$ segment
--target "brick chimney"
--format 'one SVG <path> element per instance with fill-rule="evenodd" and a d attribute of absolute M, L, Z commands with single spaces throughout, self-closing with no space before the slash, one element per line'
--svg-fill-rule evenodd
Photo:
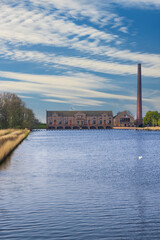
<path fill-rule="evenodd" d="M 137 84 L 137 120 L 136 124 L 138 127 L 142 126 L 142 91 L 141 76 L 141 64 L 138 64 L 138 69 Z"/>

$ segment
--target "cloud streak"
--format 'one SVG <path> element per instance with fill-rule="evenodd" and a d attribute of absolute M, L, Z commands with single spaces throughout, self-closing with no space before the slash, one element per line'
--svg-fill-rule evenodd
<path fill-rule="evenodd" d="M 71 0 L 69 6 L 65 0 L 58 1 L 54 0 L 41 1 L 33 0 L 28 1 L 28 5 L 33 8 L 30 9 L 25 3 L 15 0 L 13 1 L 8 1 L 7 5 L 5 1 L 2 1 L 2 10 L 0 13 L 1 28 L 0 37 L 1 46 L 0 53 L 4 58 L 20 61 L 40 62 L 45 64 L 50 63 L 85 69 L 89 71 L 95 71 L 104 73 L 125 75 L 126 74 L 137 74 L 133 65 L 134 65 L 140 62 L 144 65 L 143 72 L 144 76 L 155 77 L 160 77 L 159 71 L 160 65 L 160 54 L 153 54 L 137 52 L 132 52 L 127 49 L 120 50 L 120 48 L 110 46 L 110 43 L 116 44 L 122 40 L 116 35 L 111 33 L 107 33 L 94 27 L 84 24 L 78 25 L 71 16 L 76 18 L 96 16 L 96 19 L 101 19 L 103 11 L 99 9 L 99 6 L 91 1 L 86 2 L 81 0 L 77 2 Z M 28 44 L 32 46 L 38 44 L 59 47 L 63 47 L 70 50 L 81 51 L 82 53 L 89 54 L 88 58 L 64 56 L 60 56 L 57 54 L 51 54 L 47 52 L 43 52 L 22 50 L 18 49 L 20 45 L 28 46 Z M 111 27 L 119 27 L 119 30 L 125 33 L 128 31 L 126 26 L 122 26 L 123 18 L 116 15 L 115 16 L 111 11 L 109 15 L 113 23 Z M 137 0 L 129 2 L 137 4 Z M 104 60 L 97 60 L 100 56 Z M 147 1 L 149 5 L 152 1 Z M 125 4 L 126 0 L 121 2 Z M 109 4 L 107 5 L 109 10 L 110 10 Z M 54 11 L 50 10 L 54 7 Z M 118 3 L 120 1 L 114 1 Z"/>
<path fill-rule="evenodd" d="M 99 106 L 105 103 L 103 99 L 110 99 L 129 100 L 133 101 L 137 99 L 135 97 L 116 94 L 107 93 L 100 90 L 100 88 L 105 88 L 109 90 L 115 86 L 109 82 L 111 81 L 109 80 L 93 76 L 90 74 L 81 74 L 73 76 L 66 76 L 68 77 L 60 76 L 51 76 L 47 75 L 43 76 L 39 75 L 24 74 L 11 72 L 4 72 L 0 71 L 0 77 L 6 79 L 1 81 L 1 88 L 5 91 L 15 91 L 20 94 L 21 93 L 26 93 L 28 94 L 37 93 L 41 94 L 43 100 L 53 102 L 68 103 L 82 106 L 87 105 Z M 12 81 L 8 80 L 12 78 Z M 95 100 L 97 99 L 101 99 L 103 100 Z"/>
<path fill-rule="evenodd" d="M 160 74 L 159 67 L 160 69 L 160 55 L 152 54 L 148 54 L 132 53 L 129 51 L 117 51 L 113 48 L 108 54 L 116 58 L 120 58 L 132 59 L 135 63 L 129 64 L 125 64 L 113 61 L 107 61 L 102 61 L 94 59 L 86 58 L 75 57 L 63 56 L 58 56 L 55 54 L 43 53 L 36 51 L 22 51 L 16 50 L 11 52 L 6 47 L 0 50 L 1 54 L 10 59 L 20 61 L 27 61 L 40 63 L 53 64 L 57 64 L 63 66 L 78 68 L 84 69 L 88 71 L 104 73 L 118 75 L 133 75 L 137 74 L 137 68 L 136 66 L 137 62 L 144 62 L 143 67 L 143 76 L 159 78 Z"/>

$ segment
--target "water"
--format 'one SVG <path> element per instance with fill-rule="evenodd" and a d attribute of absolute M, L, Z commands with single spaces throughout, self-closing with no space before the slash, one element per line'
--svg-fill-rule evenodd
<path fill-rule="evenodd" d="M 73 131 L 38 131 L 32 132 L 29 136 L 0 167 L 0 239 L 14 239 L 18 240 L 43 239 L 93 240 L 106 239 L 112 240 L 125 239 L 133 240 L 142 239 L 160 239 L 160 132 L 117 130 L 77 130 Z M 138 159 L 139 155 L 143 157 L 141 160 Z"/>

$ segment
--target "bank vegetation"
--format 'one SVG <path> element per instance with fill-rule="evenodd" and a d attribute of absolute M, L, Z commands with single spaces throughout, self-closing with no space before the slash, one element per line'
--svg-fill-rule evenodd
<path fill-rule="evenodd" d="M 157 130 L 159 126 L 160 128 L 160 113 L 157 111 L 148 111 L 143 119 L 143 126 L 150 127 L 157 127 Z"/>
<path fill-rule="evenodd" d="M 28 135 L 30 131 L 28 129 L 20 130 L 10 129 L 6 129 L 8 130 L 0 130 L 0 163 L 18 146 Z"/>
<path fill-rule="evenodd" d="M 19 129 L 23 129 L 27 128 L 29 129 L 38 128 L 36 127 L 40 124 L 39 122 L 36 118 L 32 110 L 26 107 L 25 104 L 16 94 L 12 93 L 0 93 L 0 129 L 6 129 L 10 128 Z"/>

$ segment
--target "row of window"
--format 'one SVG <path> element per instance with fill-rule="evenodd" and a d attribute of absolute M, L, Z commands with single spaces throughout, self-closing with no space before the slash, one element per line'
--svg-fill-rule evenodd
<path fill-rule="evenodd" d="M 92 117 L 92 120 L 97 120 L 97 118 L 96 117 Z M 64 121 L 67 121 L 69 119 L 66 117 L 65 116 Z M 51 120 L 49 121 L 52 121 L 52 118 L 51 117 L 47 119 Z M 58 118 L 59 121 L 62 121 L 62 118 Z M 102 120 L 102 117 L 101 117 L 99 118 L 98 119 L 98 120 Z M 78 116 L 78 118 L 82 118 L 79 116 Z M 106 117 L 106 116 L 107 115 L 103 116 Z M 86 120 L 84 119 L 82 119 L 82 120 Z M 110 118 L 110 120 L 111 120 L 111 119 Z M 71 119 L 71 121 L 72 121 L 72 120 Z M 88 119 L 88 121 L 89 121 L 89 120 Z M 81 120 L 81 119 L 80 119 L 80 120 Z"/>
<path fill-rule="evenodd" d="M 77 122 L 78 126 L 79 124 L 82 125 L 87 124 L 87 122 L 86 121 L 82 121 L 78 120 Z M 64 124 L 69 125 L 67 124 L 72 124 L 72 120 L 68 121 L 69 120 L 64 120 Z M 96 120 L 91 120 L 93 121 L 88 120 L 88 124 L 96 124 Z M 51 120 L 50 119 L 49 124 L 52 125 L 53 122 L 55 124 L 55 126 L 57 122 L 55 119 L 54 122 L 51 121 Z M 108 124 L 111 124 L 112 122 L 110 118 L 108 121 Z M 99 119 L 98 124 L 102 124 L 102 120 L 100 120 Z M 58 121 L 58 124 L 61 125 L 62 123 L 62 121 Z M 104 124 L 106 124 L 106 120 L 104 120 Z"/>
<path fill-rule="evenodd" d="M 121 118 L 120 121 L 120 123 L 129 122 L 130 122 L 130 118 Z"/>
<path fill-rule="evenodd" d="M 78 115 L 73 117 L 82 118 L 84 117 L 85 118 L 87 116 L 80 115 Z M 54 115 L 51 114 L 47 116 L 49 117 L 53 116 L 51 117 L 57 117 L 57 115 L 55 113 Z M 103 115 L 103 117 L 106 117 L 106 115 Z"/>

